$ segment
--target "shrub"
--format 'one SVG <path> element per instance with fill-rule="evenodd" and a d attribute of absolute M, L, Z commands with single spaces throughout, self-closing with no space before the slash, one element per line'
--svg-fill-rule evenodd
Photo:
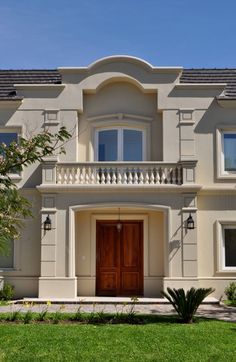
<path fill-rule="evenodd" d="M 33 319 L 33 313 L 31 309 L 29 309 L 23 316 L 23 320 L 24 324 L 29 324 Z"/>
<path fill-rule="evenodd" d="M 20 310 L 13 310 L 8 316 L 7 314 L 6 320 L 12 322 L 16 321 L 21 319 L 21 314 Z"/>
<path fill-rule="evenodd" d="M 193 323 L 193 318 L 199 306 L 204 299 L 215 290 L 211 288 L 200 288 L 196 289 L 192 287 L 192 288 L 185 293 L 184 289 L 178 289 L 172 288 L 167 288 L 168 293 L 163 291 L 162 295 L 167 298 L 174 308 L 178 314 L 180 318 L 183 323 Z"/>
<path fill-rule="evenodd" d="M 228 300 L 235 301 L 236 299 L 236 282 L 231 282 L 225 289 L 225 293 L 227 297 Z"/>
<path fill-rule="evenodd" d="M 7 301 L 12 299 L 14 295 L 14 286 L 13 286 L 9 283 L 5 282 L 3 286 L 2 290 L 0 290 L 0 300 L 5 300 Z"/>

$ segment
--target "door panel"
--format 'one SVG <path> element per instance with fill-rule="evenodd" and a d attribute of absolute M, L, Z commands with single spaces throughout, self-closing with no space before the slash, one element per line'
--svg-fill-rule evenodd
<path fill-rule="evenodd" d="M 122 294 L 125 295 L 139 295 L 141 294 L 139 290 L 140 286 L 139 285 L 139 272 L 122 272 L 121 277 L 121 290 L 123 291 Z"/>
<path fill-rule="evenodd" d="M 116 225 L 113 223 L 101 222 L 97 222 L 97 263 L 96 272 L 97 270 L 96 286 L 97 294 L 102 295 L 114 295 L 119 286 L 119 243 Z"/>
<path fill-rule="evenodd" d="M 121 232 L 117 230 L 117 221 L 97 221 L 96 252 L 97 259 L 96 268 L 96 295 L 142 295 L 143 293 L 143 221 L 121 221 L 122 225 Z"/>
<path fill-rule="evenodd" d="M 140 258 L 140 235 L 139 237 L 140 231 L 139 224 L 135 223 L 130 223 L 126 222 L 128 223 L 123 223 L 121 231 L 122 235 L 121 242 L 121 266 L 124 267 L 130 267 L 139 268 Z"/>

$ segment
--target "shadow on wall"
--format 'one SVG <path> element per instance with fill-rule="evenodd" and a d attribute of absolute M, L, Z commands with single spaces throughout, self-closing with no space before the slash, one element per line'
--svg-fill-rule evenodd
<path fill-rule="evenodd" d="M 169 244 L 169 254 L 170 256 L 169 261 L 173 260 L 175 256 L 180 248 L 181 244 L 180 240 L 171 240 Z"/>
<path fill-rule="evenodd" d="M 24 181 L 23 187 L 26 188 L 34 188 L 42 183 L 42 168 L 41 164 L 38 164 L 32 173 L 30 171 L 27 179 L 27 177 L 24 177 L 25 183 Z M 33 167 L 32 165 L 31 167 Z"/>

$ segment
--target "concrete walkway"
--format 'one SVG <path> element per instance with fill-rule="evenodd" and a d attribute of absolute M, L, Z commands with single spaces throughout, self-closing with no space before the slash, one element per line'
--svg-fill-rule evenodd
<path fill-rule="evenodd" d="M 13 304 L 6 306 L 0 306 L 0 313 L 3 313 L 18 310 L 25 312 L 30 309 L 34 312 L 39 312 L 46 308 L 48 309 L 48 312 L 53 312 L 60 311 L 64 313 L 75 313 L 79 308 L 81 312 L 97 312 L 102 311 L 107 313 L 126 312 L 130 311 L 131 305 L 126 302 L 114 303 L 105 303 L 100 301 L 91 303 L 83 303 L 81 300 L 76 303 L 66 303 L 65 301 L 62 303 L 48 303 L 51 305 L 37 303 L 37 304 L 30 305 L 30 300 L 28 300 L 23 303 Z M 220 320 L 236 322 L 236 307 L 227 307 L 221 304 L 211 303 L 203 303 L 199 308 L 197 314 L 199 316 Z M 162 301 L 162 303 L 155 302 L 151 303 L 139 303 L 135 304 L 135 311 L 142 314 L 165 315 L 177 314 L 170 304 Z"/>

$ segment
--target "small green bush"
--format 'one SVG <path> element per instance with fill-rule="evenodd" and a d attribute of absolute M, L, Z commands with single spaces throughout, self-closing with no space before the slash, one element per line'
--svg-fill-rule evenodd
<path fill-rule="evenodd" d="M 225 289 L 225 293 L 227 297 L 228 300 L 235 301 L 236 299 L 236 282 L 231 282 Z"/>
<path fill-rule="evenodd" d="M 2 290 L 0 290 L 0 300 L 4 300 L 7 301 L 12 299 L 14 295 L 14 286 L 13 286 L 9 283 L 5 282 Z"/>
<path fill-rule="evenodd" d="M 21 319 L 21 314 L 20 310 L 14 310 L 9 314 L 7 315 L 6 320 L 7 321 L 13 322 L 17 321 Z"/>
<path fill-rule="evenodd" d="M 192 287 L 192 288 L 185 293 L 184 289 L 180 288 L 180 289 L 171 288 L 167 288 L 168 293 L 163 291 L 162 293 L 164 297 L 168 299 L 178 314 L 180 318 L 183 323 L 193 323 L 193 318 L 199 306 L 204 299 L 215 290 L 211 288 L 200 288 L 196 289 Z"/>
<path fill-rule="evenodd" d="M 23 316 L 23 320 L 24 324 L 29 324 L 33 319 L 33 315 L 34 317 L 32 310 L 29 309 Z"/>

